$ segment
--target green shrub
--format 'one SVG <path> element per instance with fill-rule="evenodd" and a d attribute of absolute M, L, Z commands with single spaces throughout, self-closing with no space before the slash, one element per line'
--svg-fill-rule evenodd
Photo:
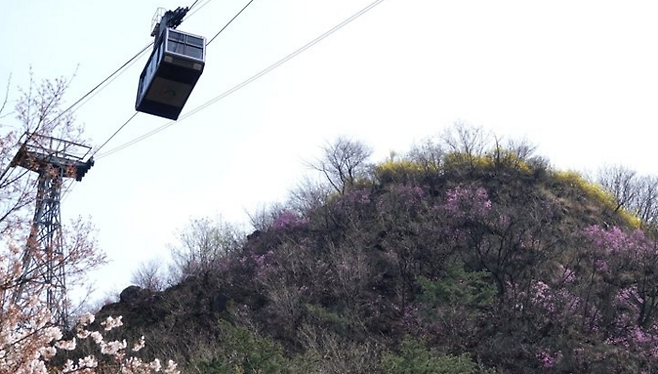
<path fill-rule="evenodd" d="M 417 280 L 423 291 L 420 300 L 429 307 L 432 308 L 442 305 L 457 305 L 480 306 L 491 304 L 497 292 L 495 285 L 490 280 L 490 273 L 486 271 L 471 272 L 465 270 L 462 261 L 458 260 L 456 261 L 447 261 L 445 266 L 445 276 L 435 281 L 419 276 Z"/>
<path fill-rule="evenodd" d="M 220 319 L 219 349 L 214 358 L 200 363 L 197 367 L 199 373 L 208 374 L 290 374 L 288 361 L 283 355 L 281 347 L 270 339 L 259 336 L 245 327 L 235 326 L 228 322 Z"/>
<path fill-rule="evenodd" d="M 383 372 L 390 374 L 462 374 L 495 373 L 495 370 L 483 370 L 465 354 L 459 356 L 447 355 L 438 355 L 427 348 L 419 341 L 407 339 L 402 342 L 400 354 L 398 355 L 390 353 L 384 355 L 382 359 L 382 366 Z"/>

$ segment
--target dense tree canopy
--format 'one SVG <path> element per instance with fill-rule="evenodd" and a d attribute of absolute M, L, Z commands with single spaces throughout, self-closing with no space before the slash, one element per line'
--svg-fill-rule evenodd
<path fill-rule="evenodd" d="M 312 183 L 294 191 L 290 201 L 258 214 L 257 228 L 244 242 L 228 251 L 219 244 L 209 250 L 208 272 L 194 274 L 165 292 L 146 294 L 140 299 L 106 306 L 101 314 L 121 311 L 135 333 L 147 335 L 165 350 L 152 349 L 149 354 L 169 352 L 191 373 L 443 373 L 652 372 L 658 369 L 658 279 L 654 270 L 658 257 L 653 220 L 639 213 L 654 205 L 650 178 L 643 179 L 628 204 L 615 183 L 594 183 L 575 173 L 552 170 L 527 142 L 508 142 L 462 125 L 438 138 L 416 146 L 409 152 L 351 174 L 345 165 L 364 165 L 366 152 L 355 152 L 356 160 L 341 160 L 348 152 L 334 152 L 347 142 L 343 137 L 329 151 L 318 169 L 327 179 L 329 190 Z M 349 141 L 349 150 L 361 143 Z M 215 231 L 208 229 L 198 240 Z"/>

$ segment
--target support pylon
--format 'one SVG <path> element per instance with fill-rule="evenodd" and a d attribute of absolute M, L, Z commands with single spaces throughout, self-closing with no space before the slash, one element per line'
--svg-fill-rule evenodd
<path fill-rule="evenodd" d="M 30 134 L 26 139 L 12 161 L 11 167 L 19 166 L 38 173 L 36 206 L 29 237 L 22 259 L 23 273 L 21 277 L 17 297 L 24 297 L 27 290 L 39 293 L 39 297 L 45 298 L 46 304 L 52 316 L 53 323 L 64 326 L 68 325 L 68 316 L 66 292 L 65 263 L 67 256 L 62 240 L 60 203 L 62 186 L 65 178 L 75 178 L 78 182 L 94 164 L 93 157 L 85 160 L 91 148 L 84 145 L 52 137 Z"/>

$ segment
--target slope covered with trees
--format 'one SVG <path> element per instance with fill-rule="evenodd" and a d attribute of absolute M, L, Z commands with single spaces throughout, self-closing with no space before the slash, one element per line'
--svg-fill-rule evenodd
<path fill-rule="evenodd" d="M 637 373 L 658 371 L 658 286 L 656 237 L 654 228 L 655 182 L 619 168 L 603 171 L 600 185 L 589 181 L 576 173 L 555 171 L 525 143 L 488 141 L 481 130 L 458 126 L 437 141 L 429 141 L 405 154 L 375 165 L 366 163 L 370 151 L 363 144 L 342 138 L 326 147 L 326 157 L 310 164 L 327 178 L 327 185 L 306 184 L 291 193 L 291 200 L 252 216 L 255 231 L 243 239 L 228 227 L 200 226 L 178 252 L 176 283 L 166 290 L 132 287 L 123 291 L 120 302 L 103 307 L 100 316 L 123 314 L 126 331 L 154 343 L 143 350 L 146 359 L 157 356 L 174 358 L 185 373 L 596 373 L 600 372 Z"/>

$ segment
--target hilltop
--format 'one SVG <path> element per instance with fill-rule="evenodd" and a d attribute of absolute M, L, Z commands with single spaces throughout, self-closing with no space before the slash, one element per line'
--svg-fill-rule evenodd
<path fill-rule="evenodd" d="M 654 270 L 658 259 L 651 209 L 654 199 L 642 199 L 639 192 L 631 199 L 622 200 L 622 189 L 605 188 L 575 173 L 554 170 L 525 143 L 488 144 L 472 129 L 458 128 L 455 136 L 417 146 L 411 152 L 372 166 L 366 163 L 368 152 L 360 143 L 342 139 L 326 149 L 326 158 L 313 165 L 327 177 L 327 186 L 309 186 L 296 190 L 290 201 L 254 217 L 254 231 L 240 241 L 227 237 L 202 260 L 189 261 L 179 283 L 163 291 L 131 287 L 123 292 L 120 302 L 104 306 L 98 316 L 122 315 L 127 334 L 147 337 L 146 357 L 172 357 L 186 373 L 632 373 L 658 371 L 658 276 Z"/>

